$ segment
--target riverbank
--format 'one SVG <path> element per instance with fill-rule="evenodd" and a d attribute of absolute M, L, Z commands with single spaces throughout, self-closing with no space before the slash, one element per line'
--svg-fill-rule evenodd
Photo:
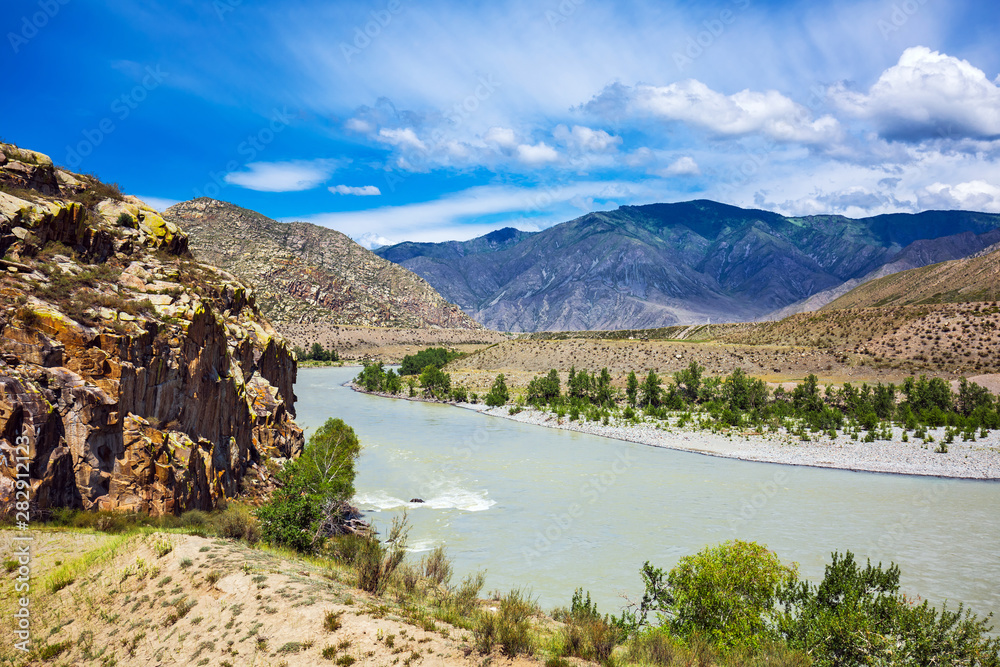
<path fill-rule="evenodd" d="M 788 432 L 762 433 L 716 433 L 691 427 L 664 426 L 662 421 L 631 423 L 611 417 L 608 424 L 559 418 L 553 413 L 526 408 L 512 415 L 508 406 L 490 408 L 484 405 L 463 403 L 458 406 L 485 414 L 544 427 L 576 431 L 651 446 L 748 461 L 829 468 L 856 471 L 987 480 L 1000 480 L 1000 432 L 994 431 L 974 442 L 962 442 L 960 438 L 947 445 L 948 453 L 937 453 L 936 448 L 944 438 L 944 428 L 928 429 L 928 434 L 934 437 L 934 443 L 925 444 L 921 441 L 902 442 L 903 429 L 892 428 L 893 440 L 867 443 L 840 433 L 834 440 L 823 434 L 812 434 L 813 440 L 806 443 Z"/>
<path fill-rule="evenodd" d="M 775 432 L 715 432 L 690 426 L 678 427 L 675 421 L 650 420 L 637 423 L 610 416 L 608 424 L 557 417 L 554 413 L 527 408 L 511 415 L 509 405 L 490 408 L 484 404 L 450 403 L 458 407 L 497 417 L 539 426 L 574 431 L 657 447 L 747 461 L 838 469 L 853 471 L 985 480 L 1000 480 L 1000 431 L 992 431 L 973 442 L 963 442 L 960 436 L 947 445 L 947 452 L 936 451 L 945 437 L 945 428 L 927 428 L 932 443 L 912 438 L 910 442 L 902 442 L 903 429 L 891 427 L 892 439 L 866 442 L 841 433 L 835 439 L 816 432 L 807 442 L 783 429 Z M 352 381 L 346 385 L 354 390 L 386 398 L 425 402 L 444 402 L 429 398 L 394 395 L 382 392 L 367 392 Z"/>

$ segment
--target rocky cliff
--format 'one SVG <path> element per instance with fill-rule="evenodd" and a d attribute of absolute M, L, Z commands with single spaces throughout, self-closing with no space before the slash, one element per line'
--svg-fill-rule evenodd
<path fill-rule="evenodd" d="M 421 277 L 377 256 L 337 231 L 307 223 L 279 223 L 255 212 L 212 199 L 202 198 L 171 206 L 164 214 L 165 218 L 183 227 L 189 234 L 191 248 L 197 258 L 232 272 L 257 290 L 262 311 L 280 329 L 284 324 L 319 323 L 376 327 L 474 329 L 482 328 L 458 307 L 448 302 Z"/>
<path fill-rule="evenodd" d="M 0 144 L 0 403 L 0 506 L 9 511 L 19 479 L 29 481 L 33 505 L 42 510 L 59 506 L 143 511 L 158 514 L 213 508 L 220 500 L 269 485 L 268 459 L 298 456 L 304 436 L 293 420 L 295 362 L 286 345 L 258 311 L 252 292 L 232 276 L 192 259 L 186 233 L 135 198 L 122 196 L 117 187 L 56 168 L 45 155 Z M 30 443 L 26 478 L 15 447 L 21 436 Z"/>

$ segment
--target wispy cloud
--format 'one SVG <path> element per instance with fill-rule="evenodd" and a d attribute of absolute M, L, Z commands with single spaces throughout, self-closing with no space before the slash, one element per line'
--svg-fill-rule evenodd
<path fill-rule="evenodd" d="M 327 181 L 334 171 L 344 164 L 344 160 L 321 159 L 312 161 L 298 160 L 279 162 L 249 162 L 242 171 L 236 171 L 226 174 L 224 178 L 225 182 L 252 190 L 267 192 L 288 192 L 309 190 Z"/>
<path fill-rule="evenodd" d="M 362 211 L 321 213 L 297 219 L 333 228 L 356 239 L 379 237 L 383 242 L 465 240 L 486 233 L 501 226 L 513 226 L 527 230 L 537 230 L 582 214 L 594 208 L 613 208 L 626 203 L 655 201 L 656 184 L 593 182 L 579 182 L 573 184 L 542 188 L 526 188 L 499 186 L 478 186 L 451 194 L 436 200 L 397 206 L 387 206 Z M 582 208 L 576 204 L 586 201 Z"/>
<path fill-rule="evenodd" d="M 362 196 L 374 196 L 381 195 L 381 191 L 378 187 L 373 185 L 359 186 L 336 185 L 328 188 L 329 191 L 335 194 Z"/>

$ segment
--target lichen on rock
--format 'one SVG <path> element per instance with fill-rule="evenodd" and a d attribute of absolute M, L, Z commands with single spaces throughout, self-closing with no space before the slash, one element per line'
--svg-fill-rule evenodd
<path fill-rule="evenodd" d="M 270 482 L 268 460 L 297 457 L 303 446 L 303 433 L 293 420 L 295 361 L 288 347 L 260 314 L 252 292 L 230 275 L 194 261 L 187 250 L 187 234 L 143 203 L 89 177 L 62 171 L 34 154 L 8 145 L 0 145 L 0 275 L 0 509 L 11 508 L 19 473 L 14 443 L 24 435 L 30 444 L 28 467 L 32 501 L 38 510 L 65 507 L 176 514 L 189 509 L 208 509 L 249 490 L 266 491 Z"/>

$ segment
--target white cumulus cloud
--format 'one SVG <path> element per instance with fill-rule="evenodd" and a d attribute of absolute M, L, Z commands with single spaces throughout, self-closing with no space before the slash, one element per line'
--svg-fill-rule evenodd
<path fill-rule="evenodd" d="M 957 139 L 966 138 L 987 139 L 1000 137 L 1000 85 L 988 79 L 984 72 L 966 61 L 919 46 L 905 49 L 897 64 L 885 70 L 866 93 L 848 90 L 842 83 L 831 90 L 831 98 L 842 110 L 856 116 L 873 120 L 880 133 L 887 138 L 917 141 L 932 138 Z"/>
<path fill-rule="evenodd" d="M 523 163 L 530 166 L 538 166 L 558 161 L 559 157 L 559 153 L 552 147 L 543 142 L 534 145 L 522 144 L 517 147 L 518 159 Z"/>
<path fill-rule="evenodd" d="M 483 140 L 489 144 L 493 144 L 502 148 L 513 149 L 517 144 L 517 138 L 513 129 L 501 127 L 492 127 L 483 135 Z"/>
<path fill-rule="evenodd" d="M 381 191 L 378 187 L 373 185 L 359 186 L 336 185 L 328 188 L 331 193 L 344 195 L 367 196 L 372 196 L 381 195 Z"/>
<path fill-rule="evenodd" d="M 397 147 L 408 148 L 424 151 L 428 148 L 417 136 L 415 132 L 412 128 L 393 129 L 384 128 L 379 131 L 379 140 Z"/>
<path fill-rule="evenodd" d="M 581 152 L 606 152 L 614 149 L 623 142 L 620 137 L 614 136 L 603 130 L 595 130 L 588 127 L 576 125 L 570 129 L 565 125 L 560 124 L 553 130 L 553 138 Z"/>
<path fill-rule="evenodd" d="M 953 185 L 949 185 L 937 182 L 921 189 L 917 194 L 918 201 L 921 208 L 926 210 L 935 209 L 942 209 L 946 210 L 957 209 L 987 212 L 1000 212 L 1000 187 L 981 180 L 976 180 Z"/>
<path fill-rule="evenodd" d="M 773 90 L 762 92 L 746 89 L 731 95 L 726 95 L 710 88 L 700 81 L 690 79 L 663 86 L 641 84 L 631 88 L 617 84 L 608 87 L 586 106 L 589 110 L 606 115 L 635 115 L 651 117 L 666 121 L 675 121 L 702 128 L 716 135 L 735 136 L 762 134 L 774 140 L 812 144 L 830 143 L 840 138 L 842 129 L 838 121 L 828 114 L 815 119 L 808 108 Z"/>
<path fill-rule="evenodd" d="M 248 163 L 243 171 L 231 172 L 224 176 L 225 182 L 256 191 L 273 192 L 287 192 L 308 190 L 326 181 L 341 164 L 339 160 L 322 159 L 313 161 L 297 160 L 282 162 L 256 162 Z"/>
<path fill-rule="evenodd" d="M 666 177 L 674 176 L 697 175 L 701 173 L 699 168 L 695 160 L 687 155 L 678 159 L 665 168 L 659 170 L 655 172 L 656 175 Z"/>

